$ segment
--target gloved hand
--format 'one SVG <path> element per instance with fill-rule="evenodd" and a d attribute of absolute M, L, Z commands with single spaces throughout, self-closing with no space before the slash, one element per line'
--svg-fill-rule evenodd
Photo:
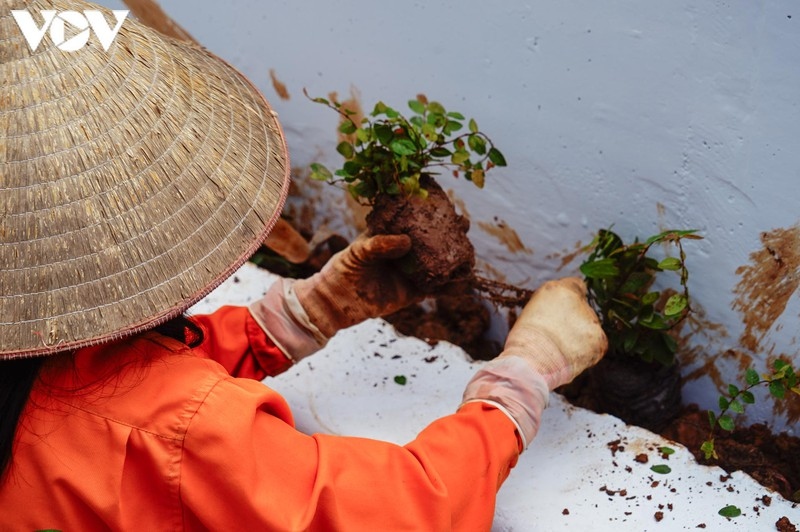
<path fill-rule="evenodd" d="M 346 248 L 332 257 L 320 272 L 307 279 L 297 281 L 293 287 L 298 300 L 311 322 L 323 335 L 330 337 L 338 331 L 368 319 L 385 316 L 421 299 L 421 295 L 389 262 L 406 254 L 411 249 L 411 239 L 406 235 L 379 235 L 368 237 L 362 235 Z"/>
<path fill-rule="evenodd" d="M 596 313 L 588 304 L 586 286 L 580 279 L 573 277 L 548 282 L 541 286 L 527 303 L 507 337 L 502 357 L 511 356 L 523 357 L 529 365 L 544 377 L 550 390 L 570 382 L 585 369 L 597 363 L 607 350 L 607 341 Z"/>
<path fill-rule="evenodd" d="M 607 348 L 607 340 L 601 328 L 596 314 L 587 302 L 585 285 L 579 278 L 567 278 L 548 282 L 536 291 L 525 307 L 509 333 L 502 354 L 482 367 L 468 384 L 464 394 L 464 402 L 482 401 L 495 405 L 509 416 L 515 424 L 524 449 L 537 434 L 542 411 L 547 405 L 550 391 L 569 382 L 582 371 L 599 361 Z"/>

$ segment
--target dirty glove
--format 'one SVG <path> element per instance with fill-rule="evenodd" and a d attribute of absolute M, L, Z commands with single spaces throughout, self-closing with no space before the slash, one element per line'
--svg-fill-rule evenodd
<path fill-rule="evenodd" d="M 481 401 L 493 404 L 509 415 L 516 425 L 524 447 L 532 441 L 538 429 L 542 411 L 546 407 L 550 391 L 569 382 L 582 371 L 598 362 L 607 349 L 607 340 L 601 328 L 596 314 L 587 302 L 585 284 L 577 278 L 567 278 L 559 280 L 547 282 L 534 293 L 509 333 L 502 354 L 481 368 L 466 387 L 464 402 Z"/>
<path fill-rule="evenodd" d="M 370 237 L 361 236 L 343 250 L 332 257 L 320 272 L 309 278 L 295 282 L 297 298 L 313 324 L 324 335 L 330 337 L 338 331 L 368 319 L 385 316 L 419 300 L 421 296 L 390 262 L 404 255 L 410 250 L 412 240 L 406 235 L 378 235 Z"/>
<path fill-rule="evenodd" d="M 275 283 L 263 298 L 250 306 L 251 313 L 282 351 L 296 361 L 318 350 L 338 331 L 368 319 L 385 316 L 421 299 L 421 295 L 389 262 L 408 253 L 412 244 L 407 235 L 378 235 L 371 237 L 361 236 L 346 248 L 332 257 L 320 272 L 307 279 L 294 281 L 282 279 Z"/>

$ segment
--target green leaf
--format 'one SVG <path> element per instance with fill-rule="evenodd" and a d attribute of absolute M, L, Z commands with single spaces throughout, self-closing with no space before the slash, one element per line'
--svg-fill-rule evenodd
<path fill-rule="evenodd" d="M 431 113 L 443 115 L 447 114 L 445 109 L 439 102 L 433 101 L 434 102 L 429 102 L 428 107 L 428 111 Z"/>
<path fill-rule="evenodd" d="M 358 175 L 362 168 L 361 164 L 353 160 L 349 160 L 344 163 L 342 170 L 344 174 L 350 176 L 354 176 Z"/>
<path fill-rule="evenodd" d="M 743 414 L 744 412 L 744 408 L 742 404 L 737 400 L 734 400 L 730 402 L 730 410 L 738 414 Z"/>
<path fill-rule="evenodd" d="M 385 114 L 387 109 L 389 109 L 382 101 L 378 101 L 380 102 L 377 102 L 373 110 L 372 115 L 375 116 L 383 114 Z"/>
<path fill-rule="evenodd" d="M 384 145 L 388 145 L 392 140 L 394 136 L 392 128 L 389 124 L 385 123 L 374 124 L 376 125 L 373 128 L 375 135 L 379 142 Z"/>
<path fill-rule="evenodd" d="M 739 388 L 733 384 L 729 384 L 728 387 L 728 392 L 729 396 L 733 397 L 739 394 Z"/>
<path fill-rule="evenodd" d="M 725 430 L 730 432 L 734 430 L 735 425 L 731 417 L 727 415 L 724 415 L 719 417 L 717 421 L 720 427 Z"/>
<path fill-rule="evenodd" d="M 650 469 L 654 472 L 660 474 L 667 474 L 671 472 L 671 468 L 667 465 L 663 464 L 659 465 L 653 465 Z"/>
<path fill-rule="evenodd" d="M 673 294 L 667 301 L 664 308 L 664 312 L 666 316 L 671 317 L 680 315 L 684 310 L 687 307 L 688 303 L 686 296 L 681 293 Z"/>
<path fill-rule="evenodd" d="M 739 508 L 734 505 L 728 505 L 719 510 L 719 515 L 729 518 L 734 518 L 740 516 L 742 512 Z"/>
<path fill-rule="evenodd" d="M 668 257 L 659 262 L 658 267 L 663 270 L 667 270 L 674 271 L 679 270 L 681 266 L 681 262 L 678 258 L 672 257 Z"/>
<path fill-rule="evenodd" d="M 743 391 L 740 396 L 743 403 L 748 404 L 754 404 L 755 402 L 755 398 L 753 394 L 751 392 L 747 391 Z"/>
<path fill-rule="evenodd" d="M 658 448 L 659 452 L 665 455 L 671 455 L 675 453 L 675 450 L 669 447 L 663 446 L 665 447 L 660 447 Z"/>
<path fill-rule="evenodd" d="M 348 135 L 356 132 L 357 128 L 356 124 L 351 120 L 348 119 L 343 121 L 340 125 L 338 129 L 342 134 Z"/>
<path fill-rule="evenodd" d="M 712 429 L 716 427 L 716 423 L 717 421 L 716 416 L 714 412 L 710 410 L 707 411 L 708 414 L 709 424 Z"/>
<path fill-rule="evenodd" d="M 354 155 L 354 150 L 353 146 L 350 142 L 344 141 L 338 144 L 336 150 L 339 153 L 346 159 L 351 159 Z"/>
<path fill-rule="evenodd" d="M 370 129 L 359 128 L 356 132 L 356 138 L 358 142 L 363 143 L 368 143 L 371 138 L 372 130 Z"/>
<path fill-rule="evenodd" d="M 769 383 L 769 388 L 770 394 L 774 397 L 779 399 L 783 399 L 785 395 L 785 388 L 782 382 L 777 380 Z"/>
<path fill-rule="evenodd" d="M 465 162 L 469 160 L 469 155 L 466 151 L 460 150 L 452 154 L 451 162 L 456 165 L 461 165 Z"/>
<path fill-rule="evenodd" d="M 435 126 L 429 123 L 424 123 L 420 128 L 423 135 L 429 142 L 434 142 L 438 139 L 438 134 L 437 130 Z"/>
<path fill-rule="evenodd" d="M 439 146 L 430 149 L 430 156 L 437 158 L 446 158 L 451 156 L 452 152 L 446 148 Z"/>
<path fill-rule="evenodd" d="M 655 235 L 654 235 L 647 239 L 644 244 L 649 245 L 653 243 L 672 238 L 702 239 L 702 237 L 694 234 L 698 230 L 667 230 Z"/>
<path fill-rule="evenodd" d="M 322 97 L 316 97 L 311 99 L 313 100 L 311 101 L 318 103 L 330 106 L 331 105 L 329 101 L 326 99 Z"/>
<path fill-rule="evenodd" d="M 646 294 L 642 297 L 641 301 L 643 305 L 650 305 L 654 304 L 658 300 L 660 296 L 660 292 L 654 291 Z"/>
<path fill-rule="evenodd" d="M 474 119 L 470 119 L 469 124 L 468 126 L 471 133 L 478 133 L 479 129 L 477 123 Z"/>
<path fill-rule="evenodd" d="M 319 163 L 313 163 L 310 165 L 311 171 L 310 177 L 315 180 L 323 181 L 327 181 L 333 179 L 333 175 L 328 168 L 323 165 Z"/>
<path fill-rule="evenodd" d="M 700 449 L 704 454 L 706 461 L 712 458 L 716 458 L 718 457 L 714 448 L 714 443 L 713 439 L 711 440 L 707 440 L 702 443 Z"/>
<path fill-rule="evenodd" d="M 449 112 L 445 115 L 449 118 L 452 118 L 456 120 L 464 120 L 465 118 L 461 113 L 455 112 Z"/>
<path fill-rule="evenodd" d="M 445 124 L 443 131 L 444 135 L 450 135 L 455 132 L 463 128 L 463 124 L 457 121 L 452 120 L 448 120 Z"/>
<path fill-rule="evenodd" d="M 583 263 L 580 267 L 580 270 L 583 275 L 591 279 L 599 279 L 612 278 L 619 275 L 619 269 L 614 260 L 609 258 Z"/>
<path fill-rule="evenodd" d="M 726 397 L 722 396 L 720 396 L 718 400 L 718 405 L 720 410 L 725 410 L 729 407 L 730 403 L 730 402 Z"/>
<path fill-rule="evenodd" d="M 403 375 L 398 375 L 394 377 L 394 382 L 398 384 L 399 385 L 403 386 L 407 384 L 407 378 Z"/>
<path fill-rule="evenodd" d="M 650 329 L 662 331 L 670 328 L 670 324 L 669 324 L 658 314 L 654 313 L 654 314 L 646 319 L 640 319 L 638 323 Z"/>
<path fill-rule="evenodd" d="M 489 150 L 488 155 L 489 159 L 494 165 L 499 167 L 503 167 L 507 166 L 506 160 L 501 152 L 493 147 Z"/>
<path fill-rule="evenodd" d="M 425 113 L 425 105 L 418 100 L 414 99 L 415 100 L 409 100 L 408 103 L 409 108 L 416 113 L 421 115 Z"/>
<path fill-rule="evenodd" d="M 484 155 L 486 152 L 486 142 L 481 136 L 473 134 L 468 137 L 468 144 L 471 150 L 480 155 Z"/>
<path fill-rule="evenodd" d="M 756 385 L 760 382 L 760 378 L 758 374 L 755 370 L 751 368 L 746 371 L 745 376 L 745 380 L 748 385 L 752 386 Z"/>

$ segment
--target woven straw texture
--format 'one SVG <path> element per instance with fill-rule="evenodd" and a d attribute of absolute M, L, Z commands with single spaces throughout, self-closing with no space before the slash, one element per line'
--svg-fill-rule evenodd
<path fill-rule="evenodd" d="M 274 112 L 255 88 L 230 66 L 201 48 L 167 38 L 128 17 L 107 52 L 92 32 L 87 46 L 76 52 L 62 52 L 47 35 L 33 53 L 11 14 L 11 9 L 26 9 L 41 26 L 40 10 L 102 10 L 112 29 L 116 20 L 108 10 L 86 2 L 0 0 L 0 358 L 42 355 L 107 341 L 150 328 L 179 314 L 232 274 L 258 247 L 277 219 L 288 189 L 289 169 L 284 137 Z"/>

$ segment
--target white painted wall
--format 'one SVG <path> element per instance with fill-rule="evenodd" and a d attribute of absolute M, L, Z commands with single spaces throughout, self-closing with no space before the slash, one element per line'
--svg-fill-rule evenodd
<path fill-rule="evenodd" d="M 800 192 L 800 8 L 793 0 L 683 0 L 674 2 L 546 0 L 392 2 L 349 0 L 337 2 L 162 0 L 162 8 L 203 44 L 241 69 L 263 90 L 282 118 L 295 168 L 302 168 L 318 158 L 336 164 L 336 116 L 302 96 L 304 86 L 314 96 L 335 91 L 345 99 L 353 89 L 367 110 L 379 99 L 399 107 L 420 91 L 475 119 L 505 153 L 510 166 L 490 173 L 482 193 L 467 183 L 447 183 L 464 202 L 473 223 L 472 237 L 482 259 L 502 271 L 510 281 L 533 288 L 543 280 L 576 271 L 576 262 L 557 272 L 563 254 L 576 250 L 576 242 L 588 243 L 594 230 L 611 225 L 625 237 L 647 236 L 664 228 L 698 228 L 706 240 L 688 244 L 692 291 L 708 322 L 720 323 L 728 334 L 695 339 L 711 357 L 736 348 L 743 329 L 741 313 L 732 309 L 739 267 L 750 263 L 749 255 L 762 248 L 759 233 L 797 225 Z M 755 354 L 760 367 L 768 353 L 797 356 L 797 319 L 800 307 L 796 293 Z M 476 225 L 497 218 L 515 229 L 530 252 L 514 253 Z M 716 391 L 707 379 L 687 383 L 686 398 L 710 407 L 716 403 Z M 719 357 L 725 379 L 737 379 L 738 362 Z M 279 99 L 269 75 L 270 68 L 289 91 L 291 99 Z M 751 411 L 753 420 L 772 419 L 771 401 Z M 340 210 L 342 202 L 330 201 L 320 209 Z M 121 2 L 109 0 L 104 5 L 120 8 Z"/>

